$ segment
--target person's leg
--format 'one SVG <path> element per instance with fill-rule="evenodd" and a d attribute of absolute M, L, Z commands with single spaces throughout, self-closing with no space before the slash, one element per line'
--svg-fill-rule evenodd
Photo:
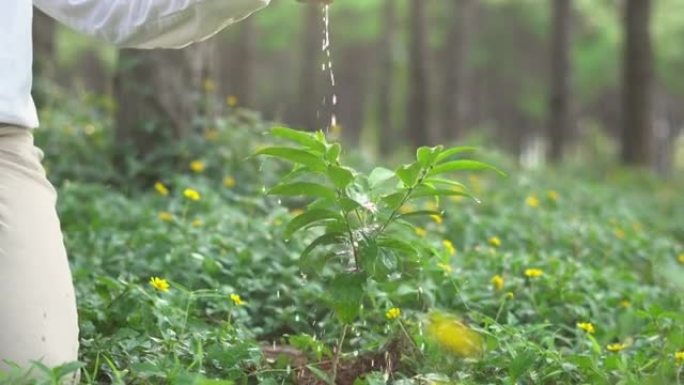
<path fill-rule="evenodd" d="M 31 361 L 39 361 L 50 367 L 77 360 L 78 346 L 78 329 L 75 296 L 58 217 L 55 209 L 56 191 L 47 179 L 41 164 L 43 153 L 34 146 L 32 132 L 26 129 L 11 127 L 0 127 L 0 370 L 8 368 L 7 362 L 12 362 L 22 367 L 29 366 Z"/>

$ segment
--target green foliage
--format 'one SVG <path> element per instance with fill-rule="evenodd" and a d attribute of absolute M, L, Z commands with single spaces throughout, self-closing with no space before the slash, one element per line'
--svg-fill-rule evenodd
<path fill-rule="evenodd" d="M 311 271 L 325 273 L 330 265 L 333 272 L 327 288 L 332 307 L 344 323 L 352 323 L 360 311 L 358 304 L 362 303 L 366 286 L 394 287 L 398 282 L 416 278 L 412 266 L 431 255 L 410 245 L 405 241 L 412 233 L 415 238 L 415 226 L 407 219 L 422 216 L 441 216 L 440 212 L 427 210 L 405 212 L 406 205 L 431 199 L 437 202 L 444 196 L 470 196 L 464 185 L 442 177 L 455 171 L 499 170 L 482 162 L 453 158 L 473 148 L 458 147 L 446 149 L 441 146 L 418 148 L 414 162 L 400 166 L 394 171 L 383 168 L 375 168 L 367 175 L 341 163 L 341 146 L 336 143 L 329 143 L 322 132 L 311 134 L 277 126 L 272 131 L 273 136 L 294 144 L 287 146 L 266 147 L 259 150 L 257 154 L 282 159 L 294 164 L 293 170 L 269 190 L 269 194 L 289 197 L 296 196 L 310 199 L 307 209 L 287 223 L 285 235 L 289 236 L 300 230 L 314 229 L 316 237 L 303 251 L 302 260 Z"/>
<path fill-rule="evenodd" d="M 272 131 L 279 142 L 264 148 L 264 123 L 236 123 L 243 112 L 236 111 L 217 127 L 218 137 L 190 139 L 185 160 L 202 159 L 206 168 L 194 173 L 185 162 L 165 169 L 161 179 L 169 193 L 161 196 L 151 185 L 145 188 L 113 187 L 85 166 L 73 169 L 71 154 L 58 155 L 65 144 L 83 142 L 82 159 L 96 159 L 100 150 L 111 146 L 103 134 L 103 147 L 86 146 L 93 137 L 59 129 L 63 116 L 51 113 L 37 139 L 54 171 L 61 169 L 59 208 L 77 289 L 81 335 L 82 384 L 218 384 L 231 383 L 296 384 L 301 373 L 321 381 L 333 379 L 330 363 L 339 357 L 338 379 L 353 362 L 388 354 L 396 364 L 388 375 L 380 368 L 370 368 L 357 384 L 675 384 L 682 367 L 673 354 L 684 349 L 684 315 L 680 281 L 684 267 L 677 258 L 684 252 L 682 182 L 665 183 L 649 176 L 585 166 L 573 170 L 515 171 L 506 179 L 491 173 L 463 175 L 462 182 L 483 201 L 479 205 L 461 194 L 444 196 L 440 190 L 466 192 L 461 184 L 438 172 L 489 167 L 463 158 L 472 148 L 421 148 L 413 161 L 393 169 L 342 162 L 342 148 L 319 135 L 278 128 Z M 429 332 L 431 308 L 453 315 L 481 335 L 485 346 L 481 357 L 464 359 L 444 348 L 439 338 L 452 343 L 457 336 Z M 55 369 L 41 382 L 23 378 L 19 371 L 0 374 L 0 385 L 54 384 L 60 369 Z M 289 185 L 298 195 L 268 197 L 266 186 Z M 169 292 L 161 292 L 148 284 L 152 276 L 169 280 Z M 335 195 L 297 188 L 297 183 L 314 183 Z M 192 202 L 182 195 L 186 187 L 198 190 L 202 199 Z M 278 154 L 285 162 L 247 156 L 256 152 Z M 580 322 L 592 322 L 596 332 L 590 335 L 576 326 Z M 618 342 L 627 345 L 620 352 L 609 352 L 607 345 Z M 385 230 L 360 231 L 390 221 Z M 402 311 L 395 319 L 387 316 L 393 307 Z M 348 223 L 357 245 L 349 244 Z M 491 283 L 495 275 L 501 276 L 500 287 Z M 542 275 L 526 274 L 528 269 L 539 269 Z M 225 176 L 234 176 L 234 183 L 224 183 Z"/>

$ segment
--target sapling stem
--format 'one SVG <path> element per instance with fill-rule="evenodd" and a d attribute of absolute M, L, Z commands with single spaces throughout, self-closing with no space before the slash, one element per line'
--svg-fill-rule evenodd
<path fill-rule="evenodd" d="M 333 362 L 333 368 L 332 379 L 331 383 L 334 384 L 336 383 L 337 370 L 338 368 L 341 351 L 346 335 L 346 333 L 348 328 L 348 324 L 345 324 L 342 331 L 342 334 L 338 343 L 336 349 Z"/>

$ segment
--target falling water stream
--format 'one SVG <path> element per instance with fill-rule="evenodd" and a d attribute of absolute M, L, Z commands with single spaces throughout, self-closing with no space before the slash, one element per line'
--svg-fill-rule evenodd
<path fill-rule="evenodd" d="M 325 56 L 323 60 L 322 69 L 324 73 L 327 71 L 331 88 L 331 111 L 330 122 L 326 128 L 326 133 L 330 134 L 330 129 L 337 126 L 336 108 L 337 102 L 337 95 L 335 89 L 336 85 L 331 52 L 330 27 L 329 5 L 323 5 L 323 21 L 324 27 L 322 45 L 322 50 Z M 322 102 L 323 109 L 326 105 L 327 97 L 325 95 Z"/>

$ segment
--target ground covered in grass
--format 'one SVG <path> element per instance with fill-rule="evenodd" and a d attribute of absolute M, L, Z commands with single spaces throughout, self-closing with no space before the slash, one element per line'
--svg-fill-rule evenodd
<path fill-rule="evenodd" d="M 503 157 L 488 157 L 489 161 L 508 173 L 506 178 L 484 172 L 449 175 L 465 184 L 481 203 L 462 197 L 419 200 L 403 206 L 402 211 L 443 211 L 442 215 L 407 216 L 413 230 L 402 234 L 405 242 L 422 251 L 411 261 L 412 277 L 381 282 L 370 279 L 352 311 L 342 313 L 334 305 L 347 291 L 331 291 L 324 277 L 335 275 L 335 268 L 300 255 L 317 234 L 315 229 L 288 234 L 286 225 L 306 208 L 307 200 L 277 198 L 263 193 L 286 173 L 287 164 L 261 158 L 245 158 L 271 140 L 263 123 L 246 113 L 222 121 L 199 137 L 168 151 L 178 156 L 174 165 L 161 169 L 158 182 L 136 187 L 105 162 L 110 143 L 104 129 L 90 125 L 59 126 L 38 135 L 47 152 L 48 169 L 60 188 L 59 208 L 78 293 L 81 328 L 82 382 L 88 384 L 560 384 L 682 384 L 684 377 L 684 276 L 684 198 L 681 181 L 662 182 L 651 176 L 586 168 L 527 171 L 508 166 Z M 374 163 L 343 151 L 342 158 L 360 165 Z M 383 261 L 388 270 L 404 268 L 399 263 Z"/>

